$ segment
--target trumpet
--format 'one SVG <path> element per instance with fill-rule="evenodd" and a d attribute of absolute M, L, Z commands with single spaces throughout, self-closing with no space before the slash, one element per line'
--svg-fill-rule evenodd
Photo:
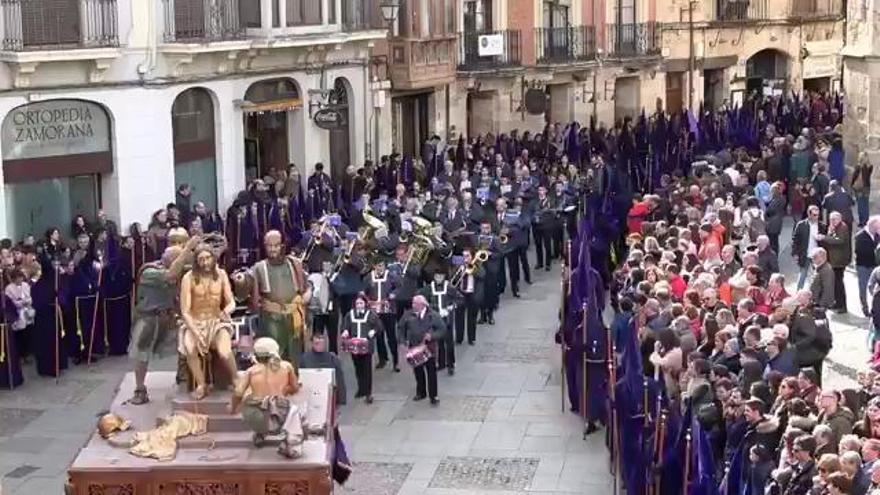
<path fill-rule="evenodd" d="M 509 230 L 507 227 L 502 227 L 498 237 L 499 241 L 502 245 L 504 245 L 508 243 L 510 239 Z"/>
<path fill-rule="evenodd" d="M 488 250 L 480 250 L 475 253 L 473 260 L 467 264 L 461 265 L 453 275 L 451 280 L 451 284 L 456 287 L 458 287 L 464 279 L 464 275 L 471 275 L 484 263 L 489 260 L 490 254 Z"/>

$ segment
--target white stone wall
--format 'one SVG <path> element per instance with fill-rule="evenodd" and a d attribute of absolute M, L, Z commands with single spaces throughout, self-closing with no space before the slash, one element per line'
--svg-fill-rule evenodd
<path fill-rule="evenodd" d="M 301 72 L 292 72 L 206 81 L 195 84 L 180 84 L 146 87 L 99 88 L 77 90 L 40 92 L 40 99 L 82 99 L 102 104 L 110 115 L 114 170 L 104 178 L 102 186 L 103 208 L 124 227 L 135 222 L 146 223 L 153 211 L 174 200 L 175 189 L 171 110 L 174 99 L 184 90 L 194 87 L 206 88 L 214 97 L 215 133 L 218 199 L 222 212 L 245 186 L 243 113 L 233 102 L 242 99 L 248 87 L 255 82 L 283 76 L 294 78 L 303 93 L 310 87 L 318 87 L 320 75 Z M 316 162 L 329 162 L 329 133 L 315 126 L 308 117 L 307 97 L 306 105 L 288 113 L 292 159 L 306 175 L 311 173 Z M 334 68 L 326 73 L 328 82 L 344 76 L 351 84 L 350 105 L 352 133 L 351 152 L 353 163 L 362 163 L 366 155 L 367 115 L 372 109 L 371 93 L 364 94 L 365 67 L 360 66 Z M 0 97 L 0 116 L 4 116 L 12 109 L 28 102 L 27 93 Z M 0 188 L 0 238 L 7 234 L 4 190 Z"/>

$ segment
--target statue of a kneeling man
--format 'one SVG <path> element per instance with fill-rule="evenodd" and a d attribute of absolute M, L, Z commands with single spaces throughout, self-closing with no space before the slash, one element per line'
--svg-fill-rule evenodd
<path fill-rule="evenodd" d="M 255 364 L 248 369 L 237 385 L 229 408 L 234 415 L 241 405 L 242 420 L 254 431 L 254 444 L 258 447 L 263 445 L 272 437 L 280 438 L 279 453 L 285 457 L 294 458 L 301 456 L 304 434 L 301 415 L 298 407 L 288 399 L 300 389 L 298 377 L 294 368 L 290 363 L 281 359 L 277 342 L 271 338 L 259 338 L 254 344 Z"/>

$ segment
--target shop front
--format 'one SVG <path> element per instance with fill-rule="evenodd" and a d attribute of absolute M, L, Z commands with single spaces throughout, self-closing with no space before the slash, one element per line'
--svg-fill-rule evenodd
<path fill-rule="evenodd" d="M 247 182 L 267 175 L 274 169 L 286 170 L 291 161 L 291 137 L 292 129 L 297 126 L 297 120 L 302 120 L 302 101 L 299 89 L 295 81 L 288 78 L 279 78 L 255 82 L 247 89 L 242 107 L 244 115 L 245 141 L 245 165 Z"/>
<path fill-rule="evenodd" d="M 41 235 L 49 228 L 56 227 L 68 236 L 71 219 L 79 213 L 93 220 L 101 206 L 101 177 L 113 171 L 113 156 L 111 144 L 111 128 L 109 116 L 101 105 L 84 100 L 68 99 L 57 99 L 31 103 L 14 108 L 5 117 L 2 124 L 3 177 L 5 189 L 6 229 L 9 238 L 20 239 L 27 234 Z"/>

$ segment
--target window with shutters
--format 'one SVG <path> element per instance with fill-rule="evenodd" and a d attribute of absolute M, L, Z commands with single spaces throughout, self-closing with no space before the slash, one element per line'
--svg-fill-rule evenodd
<path fill-rule="evenodd" d="M 3 28 L 3 49 L 13 51 L 58 48 L 80 48 L 118 46 L 116 0 L 0 0 L 0 16 Z"/>

